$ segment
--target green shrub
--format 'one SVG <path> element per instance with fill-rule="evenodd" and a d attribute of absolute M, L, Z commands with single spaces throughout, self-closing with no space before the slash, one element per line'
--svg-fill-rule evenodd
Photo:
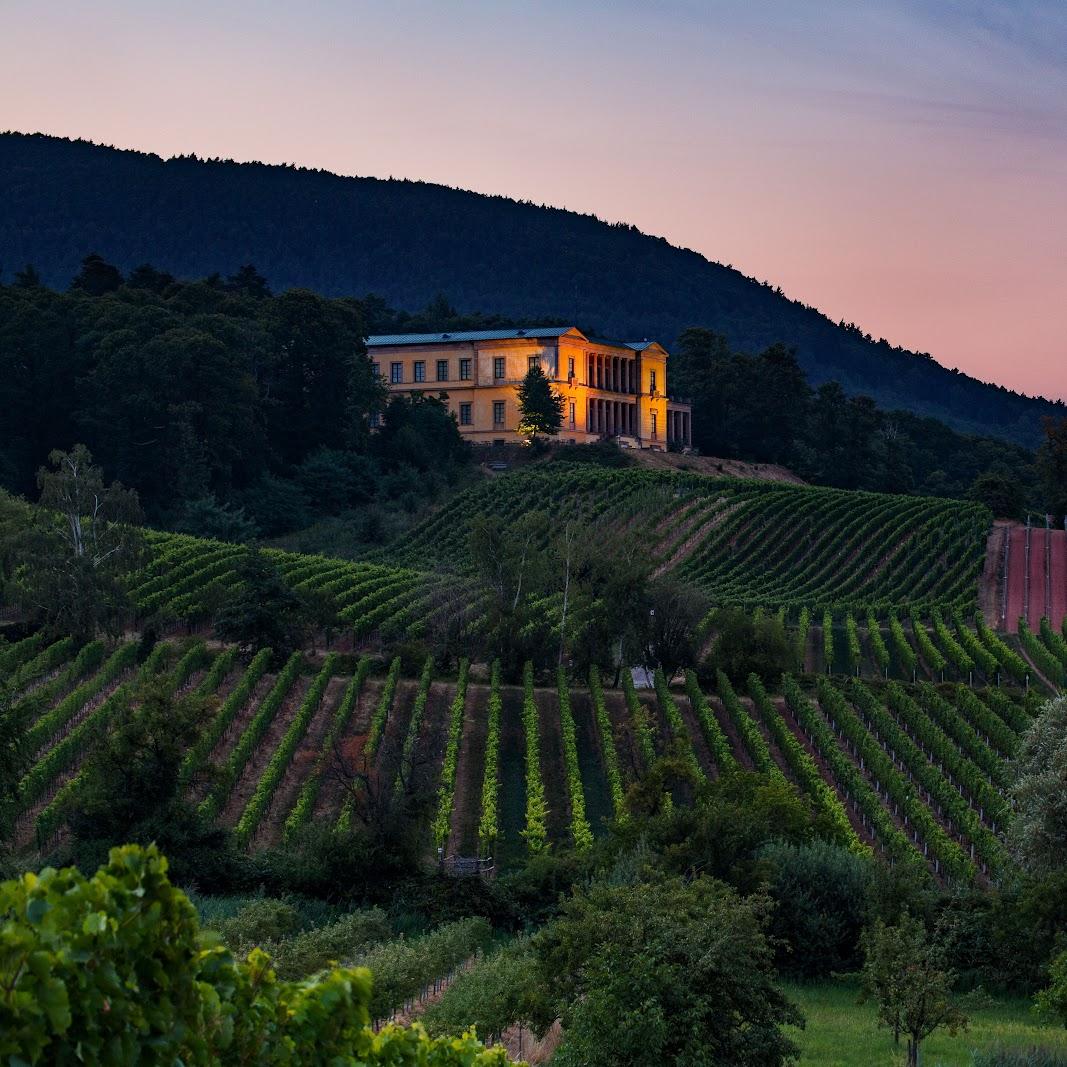
<path fill-rule="evenodd" d="M 323 969 L 332 963 L 348 961 L 370 946 L 388 939 L 394 934 L 386 914 L 376 908 L 351 913 L 327 925 L 298 933 L 293 936 L 270 942 L 265 947 L 270 954 L 279 977 L 293 979 L 306 977 Z"/>
<path fill-rule="evenodd" d="M 771 843 L 760 849 L 759 858 L 771 866 L 769 890 L 776 903 L 771 928 L 784 950 L 779 953 L 781 969 L 798 977 L 813 978 L 856 970 L 863 961 L 858 950 L 860 933 L 863 928 L 875 868 L 870 860 L 846 849 L 821 841 L 808 844 Z"/>
<path fill-rule="evenodd" d="M 263 897 L 254 899 L 243 905 L 235 915 L 209 924 L 238 956 L 242 947 L 247 951 L 252 947 L 283 938 L 295 932 L 300 924 L 300 916 L 296 909 L 284 900 Z"/>

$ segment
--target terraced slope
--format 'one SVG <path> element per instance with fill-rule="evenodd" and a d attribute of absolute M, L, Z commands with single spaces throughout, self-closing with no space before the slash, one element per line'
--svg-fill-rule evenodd
<path fill-rule="evenodd" d="M 342 621 L 359 636 L 371 634 L 418 636 L 440 614 L 459 612 L 475 627 L 486 603 L 469 552 L 470 517 L 480 514 L 509 524 L 533 512 L 544 512 L 556 528 L 563 519 L 624 531 L 648 545 L 660 574 L 672 574 L 703 589 L 712 604 L 750 607 L 876 610 L 881 616 L 892 609 L 974 610 L 991 516 L 982 506 L 966 502 L 839 491 L 771 482 L 719 479 L 661 470 L 607 471 L 558 465 L 492 479 L 464 492 L 394 545 L 358 563 L 271 551 L 284 577 L 295 589 L 320 589 L 336 597 Z M 177 620 L 204 617 L 235 588 L 240 547 L 171 534 L 151 533 L 154 560 L 133 581 L 134 596 L 142 617 L 158 614 Z"/>

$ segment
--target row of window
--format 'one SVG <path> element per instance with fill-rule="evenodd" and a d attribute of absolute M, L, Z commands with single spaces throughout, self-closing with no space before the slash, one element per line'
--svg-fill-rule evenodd
<path fill-rule="evenodd" d="M 405 382 L 404 371 L 405 363 L 399 362 L 390 362 L 390 369 L 389 380 L 391 384 L 401 384 Z M 451 381 L 449 360 L 445 359 L 436 360 L 436 382 L 446 382 Z M 472 360 L 468 358 L 460 358 L 459 363 L 458 381 L 472 381 Z M 427 381 L 426 372 L 426 361 L 419 361 L 413 362 L 413 382 L 420 383 Z M 375 376 L 381 376 L 381 365 L 375 361 L 372 365 L 372 370 Z"/>
<path fill-rule="evenodd" d="M 391 384 L 404 384 L 405 363 L 398 361 L 390 363 L 390 375 L 389 379 Z M 436 382 L 450 382 L 450 360 L 439 358 L 436 362 Z M 459 358 L 459 381 L 472 381 L 472 359 L 468 357 Z M 506 378 L 506 357 L 493 357 L 493 378 L 498 381 Z M 426 372 L 426 361 L 416 360 L 413 364 L 413 382 L 420 383 L 427 381 Z M 529 356 L 528 367 L 532 369 L 541 365 L 541 356 Z M 568 373 L 572 378 L 575 374 L 575 361 L 571 357 L 568 361 Z M 381 375 L 380 363 L 374 362 L 371 367 L 376 377 Z"/>
<path fill-rule="evenodd" d="M 492 403 L 493 428 L 504 428 L 506 415 L 506 401 L 498 400 Z M 473 424 L 472 409 L 472 402 L 461 402 L 459 406 L 458 419 L 460 426 L 469 426 Z M 576 425 L 576 405 L 572 401 L 569 405 L 569 426 L 573 429 Z"/>

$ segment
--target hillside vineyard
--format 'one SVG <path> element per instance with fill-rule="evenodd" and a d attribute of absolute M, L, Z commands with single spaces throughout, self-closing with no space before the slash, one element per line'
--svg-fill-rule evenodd
<path fill-rule="evenodd" d="M 427 855 L 448 863 L 478 857 L 496 862 L 567 844 L 584 850 L 622 808 L 624 793 L 667 750 L 682 754 L 696 782 L 739 768 L 760 770 L 795 784 L 853 848 L 920 869 L 942 882 L 985 882 L 1011 864 L 1002 837 L 1012 815 L 1006 796 L 1008 763 L 1039 704 L 1067 675 L 1067 633 L 1044 619 L 1021 620 L 1018 638 L 999 633 L 976 606 L 992 518 L 980 505 L 655 472 L 570 469 L 561 465 L 552 471 L 510 474 L 466 491 L 379 559 L 356 562 L 274 551 L 270 554 L 291 589 L 326 589 L 337 598 L 345 631 L 331 649 L 271 664 L 271 650 L 210 649 L 201 635 L 214 604 L 234 592 L 240 546 L 150 531 L 151 559 L 130 581 L 138 612 L 172 634 L 139 663 L 136 642 L 48 640 L 38 633 L 8 648 L 0 664 L 19 705 L 32 712 L 27 734 L 35 759 L 18 786 L 17 843 L 51 846 L 78 803 L 82 762 L 94 739 L 152 677 L 176 693 L 194 692 L 214 701 L 210 722 L 180 764 L 181 787 L 203 815 L 232 830 L 239 845 L 252 850 L 283 841 L 309 822 L 351 826 L 352 806 L 331 767 L 338 758 L 361 764 L 386 793 L 413 777 L 436 798 L 422 828 Z M 689 669 L 672 682 L 658 670 L 652 690 L 637 690 L 624 670 L 617 686 L 595 669 L 578 677 L 561 670 L 545 685 L 528 664 L 521 685 L 505 685 L 498 663 L 439 670 L 429 655 L 416 677 L 403 676 L 400 658 L 376 660 L 381 641 L 423 635 L 437 613 L 460 611 L 475 633 L 486 598 L 467 556 L 463 516 L 483 512 L 512 519 L 535 507 L 554 517 L 578 513 L 648 539 L 660 568 L 704 589 L 711 603 L 779 617 L 797 650 L 798 672 L 769 688 L 754 675 L 736 687 L 720 671 L 714 697 Z M 558 626 L 559 603 L 542 606 Z"/>
<path fill-rule="evenodd" d="M 336 654 L 312 659 L 295 653 L 277 672 L 265 672 L 265 650 L 243 666 L 230 649 L 212 653 L 201 640 L 163 643 L 138 667 L 130 643 L 108 651 L 96 643 L 76 654 L 63 641 L 40 650 L 15 646 L 9 664 L 22 700 L 45 688 L 49 700 L 30 729 L 37 759 L 20 784 L 16 843 L 52 846 L 78 799 L 80 764 L 92 738 L 135 692 L 135 682 L 161 676 L 172 690 L 216 697 L 216 710 L 200 742 L 184 756 L 180 775 L 191 800 L 250 849 L 280 842 L 311 820 L 347 824 L 353 816 L 328 769 L 336 746 L 367 763 L 386 789 L 405 760 L 437 795 L 434 818 L 424 829 L 427 851 L 438 847 L 445 858 L 476 855 L 508 858 L 555 845 L 586 847 L 620 807 L 623 793 L 669 745 L 682 746 L 697 778 L 711 778 L 736 767 L 764 770 L 794 782 L 826 816 L 840 825 L 855 851 L 875 850 L 892 862 L 926 866 L 937 878 L 966 882 L 986 879 L 1010 863 L 1000 836 L 1012 814 L 1004 793 L 1008 763 L 1040 699 L 983 684 L 877 681 L 822 675 L 813 690 L 786 676 L 781 695 L 770 695 L 754 675 L 741 694 L 720 677 L 718 697 L 704 694 L 690 671 L 683 691 L 670 691 L 661 673 L 652 692 L 607 688 L 595 670 L 586 678 L 561 677 L 552 689 L 535 688 L 528 669 L 525 687 L 502 686 L 498 670 L 472 683 L 465 662 L 457 675 L 437 677 L 429 660 L 418 679 L 400 678 L 396 660 L 384 675 L 371 675 L 368 658 L 359 658 L 354 674 L 339 673 Z M 914 677 L 935 675 L 924 663 Z"/>
<path fill-rule="evenodd" d="M 842 491 L 737 479 L 715 479 L 656 471 L 608 471 L 563 468 L 548 473 L 522 472 L 501 477 L 464 491 L 393 545 L 358 562 L 267 550 L 294 589 L 325 589 L 339 600 L 342 620 L 359 636 L 375 632 L 419 637 L 431 610 L 454 610 L 456 603 L 476 624 L 480 600 L 467 545 L 469 516 L 490 515 L 508 520 L 538 508 L 558 522 L 562 516 L 579 515 L 585 521 L 624 525 L 648 543 L 662 573 L 672 573 L 706 592 L 713 605 L 789 610 L 853 607 L 861 611 L 935 607 L 970 612 L 977 606 L 977 585 L 992 519 L 983 505 L 958 501 Z M 131 584 L 138 613 L 196 623 L 219 597 L 234 590 L 241 546 L 170 533 L 149 532 L 153 558 Z"/>

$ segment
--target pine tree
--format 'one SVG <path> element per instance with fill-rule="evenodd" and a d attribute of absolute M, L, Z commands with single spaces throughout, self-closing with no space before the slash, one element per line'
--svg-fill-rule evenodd
<path fill-rule="evenodd" d="M 521 385 L 518 393 L 520 412 L 518 433 L 532 437 L 542 434 L 553 436 L 557 435 L 562 425 L 565 399 L 553 390 L 540 365 L 534 365 L 528 372 Z"/>

